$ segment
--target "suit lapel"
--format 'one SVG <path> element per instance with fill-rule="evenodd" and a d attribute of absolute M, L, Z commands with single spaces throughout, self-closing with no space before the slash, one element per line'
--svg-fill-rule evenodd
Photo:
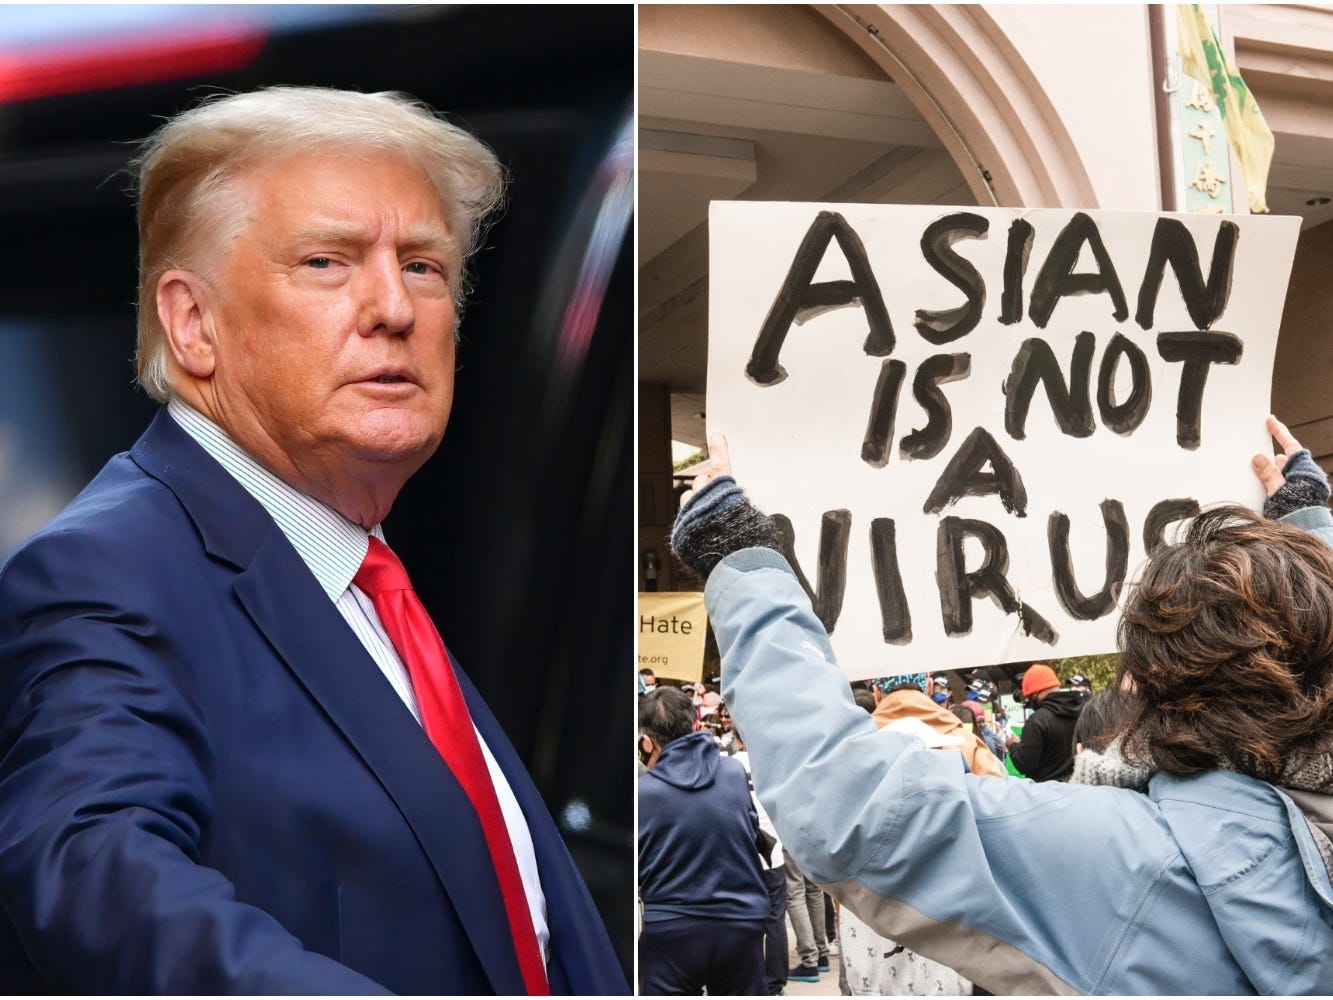
<path fill-rule="evenodd" d="M 525 817 L 532 838 L 547 908 L 550 945 L 548 980 L 553 994 L 586 995 L 623 995 L 630 991 L 602 920 L 535 784 L 483 699 L 450 653 L 449 654 L 474 722 L 507 779 Z"/>
<path fill-rule="evenodd" d="M 198 527 L 207 551 L 240 569 L 233 587 L 250 618 L 310 695 L 377 778 L 408 823 L 444 887 L 496 994 L 522 995 L 523 985 L 499 887 L 479 820 L 468 799 L 438 753 L 278 527 L 258 503 L 216 463 L 163 410 L 131 454 L 134 461 L 174 491 Z"/>

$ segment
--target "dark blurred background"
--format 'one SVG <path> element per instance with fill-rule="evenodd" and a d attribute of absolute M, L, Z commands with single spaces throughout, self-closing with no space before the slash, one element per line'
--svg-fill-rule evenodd
<path fill-rule="evenodd" d="M 59 510 L 111 455 L 132 445 L 156 407 L 133 383 L 137 239 L 125 164 L 139 141 L 168 117 L 210 93 L 284 84 L 406 91 L 447 114 L 495 148 L 513 177 L 508 207 L 474 259 L 475 289 L 464 318 L 456 400 L 444 446 L 402 493 L 385 529 L 441 630 L 528 764 L 597 901 L 629 974 L 633 927 L 631 674 L 632 548 L 632 7 L 260 6 L 0 6 L 0 558 Z"/>

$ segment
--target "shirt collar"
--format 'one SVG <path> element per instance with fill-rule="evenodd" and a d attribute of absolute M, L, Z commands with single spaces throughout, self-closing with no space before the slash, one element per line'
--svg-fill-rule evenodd
<path fill-rule="evenodd" d="M 333 509 L 281 479 L 250 456 L 218 425 L 181 400 L 172 397 L 167 406 L 169 415 L 268 512 L 332 602 L 336 602 L 348 588 L 366 555 L 371 535 L 383 540 L 382 526 L 376 525 L 368 532 Z"/>

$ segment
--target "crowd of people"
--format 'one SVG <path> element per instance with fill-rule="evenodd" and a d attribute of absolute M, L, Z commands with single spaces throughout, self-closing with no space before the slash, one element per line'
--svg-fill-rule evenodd
<path fill-rule="evenodd" d="M 838 991 L 844 995 L 971 995 L 975 986 L 951 969 L 883 936 L 846 908 L 839 908 L 786 851 L 753 789 L 749 754 L 720 691 L 720 676 L 712 675 L 702 682 L 660 684 L 653 670 L 639 670 L 640 773 L 656 780 L 640 781 L 640 893 L 644 928 L 639 948 L 640 992 L 653 995 L 737 993 L 783 995 L 788 982 L 819 983 L 832 974 L 830 954 L 842 955 Z M 850 684 L 852 695 L 880 729 L 909 733 L 930 748 L 959 752 L 969 773 L 1008 778 L 1007 762 L 1023 777 L 1019 760 L 1030 761 L 1034 780 L 1067 780 L 1075 768 L 1074 722 L 1092 694 L 1088 677 L 1073 673 L 1062 683 L 1048 664 L 1036 663 L 1017 677 L 1026 712 L 1012 727 L 991 669 L 884 676 Z M 1100 741 L 1078 749 L 1100 761 L 1107 745 Z M 1099 762 L 1085 768 L 1094 776 L 1105 769 Z"/>
<path fill-rule="evenodd" d="M 783 985 L 763 976 L 766 943 L 765 924 L 774 914 L 772 838 L 781 838 L 785 864 L 836 900 L 844 992 L 852 995 L 1280 993 L 1333 993 L 1333 752 L 1333 527 L 1327 478 L 1285 427 L 1269 418 L 1282 453 L 1251 462 L 1268 495 L 1262 515 L 1236 505 L 1206 509 L 1154 553 L 1122 603 L 1117 675 L 1095 695 L 1086 679 L 1034 662 L 1017 681 L 1025 719 L 1007 719 L 989 672 L 883 677 L 850 689 L 801 584 L 782 556 L 778 532 L 731 478 L 723 446 L 684 502 L 671 539 L 677 556 L 707 581 L 705 600 L 722 659 L 721 690 L 663 687 L 640 697 L 640 862 L 640 991 L 647 993 L 781 992 Z M 824 950 L 801 944 L 787 979 L 818 979 Z M 704 803 L 727 813 L 732 864 L 719 864 L 721 823 L 699 821 Z M 811 912 L 804 884 L 785 884 L 792 927 Z M 690 949 L 664 936 L 672 925 L 690 934 Z M 744 987 L 720 977 L 745 968 Z"/>

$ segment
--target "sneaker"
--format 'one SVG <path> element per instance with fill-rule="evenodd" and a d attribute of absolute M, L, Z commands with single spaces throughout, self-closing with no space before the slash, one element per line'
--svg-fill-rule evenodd
<path fill-rule="evenodd" d="M 824 973 L 830 971 L 829 959 L 827 955 L 821 955 L 818 959 L 818 963 L 817 967 L 819 972 Z"/>
<path fill-rule="evenodd" d="M 819 969 L 814 966 L 804 965 L 800 965 L 789 970 L 788 975 L 788 980 L 793 981 L 811 983 L 819 983 Z"/>

